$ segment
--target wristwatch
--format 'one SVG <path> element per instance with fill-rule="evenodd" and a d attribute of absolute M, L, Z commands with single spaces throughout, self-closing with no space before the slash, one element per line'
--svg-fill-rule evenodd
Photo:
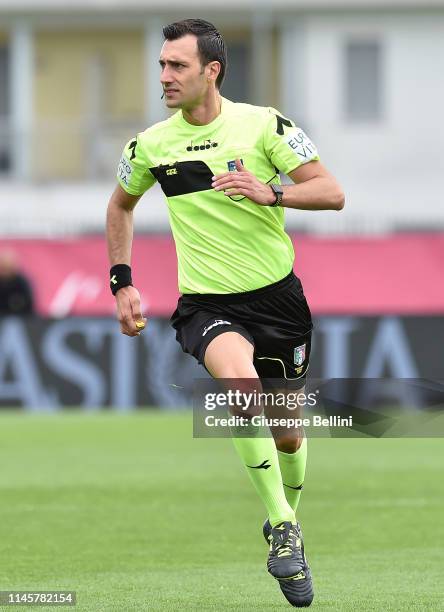
<path fill-rule="evenodd" d="M 283 194 L 283 190 L 282 185 L 273 183 L 271 183 L 270 186 L 275 194 L 276 198 L 275 202 L 269 205 L 272 207 L 280 206 L 282 204 Z"/>

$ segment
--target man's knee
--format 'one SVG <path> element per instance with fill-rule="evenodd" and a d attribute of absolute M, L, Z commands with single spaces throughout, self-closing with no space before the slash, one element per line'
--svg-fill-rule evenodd
<path fill-rule="evenodd" d="M 302 443 L 303 439 L 303 434 L 300 432 L 291 432 L 276 438 L 275 437 L 276 448 L 280 451 L 285 453 L 292 454 L 296 452 L 300 447 Z"/>

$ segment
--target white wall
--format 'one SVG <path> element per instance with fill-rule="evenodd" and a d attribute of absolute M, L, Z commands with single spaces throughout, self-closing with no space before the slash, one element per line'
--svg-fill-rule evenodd
<path fill-rule="evenodd" d="M 2 237 L 29 237 L 33 236 L 46 237 L 68 236 L 80 233 L 103 233 L 105 226 L 106 208 L 117 181 L 111 183 L 105 182 L 57 183 L 27 184 L 10 181 L 0 181 L 0 250 Z M 168 213 L 167 206 L 159 186 L 155 185 L 140 201 L 135 210 L 135 231 L 169 232 Z"/>
<path fill-rule="evenodd" d="M 444 34 L 444 12 L 433 15 L 406 14 L 380 15 L 360 14 L 355 16 L 337 15 L 308 17 L 305 22 L 305 59 L 304 107 L 301 120 L 320 150 L 323 162 L 338 176 L 346 192 L 348 205 L 339 215 L 323 215 L 316 219 L 308 213 L 298 213 L 297 225 L 307 225 L 319 231 L 326 225 L 332 230 L 362 228 L 370 230 L 385 229 L 386 225 L 444 226 Z M 384 118 L 381 122 L 352 124 L 344 119 L 344 47 L 347 40 L 359 38 L 377 38 L 382 42 L 384 77 Z"/>

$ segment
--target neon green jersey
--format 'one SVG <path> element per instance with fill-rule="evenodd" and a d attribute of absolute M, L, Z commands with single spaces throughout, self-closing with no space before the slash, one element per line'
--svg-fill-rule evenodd
<path fill-rule="evenodd" d="M 178 256 L 179 289 L 181 293 L 236 293 L 256 289 L 280 280 L 292 270 L 294 257 L 293 245 L 284 230 L 284 208 L 260 206 L 243 196 L 227 196 L 211 187 L 212 176 L 235 169 L 234 162 L 237 157 L 262 183 L 279 182 L 279 171 L 287 174 L 304 163 L 319 159 L 315 146 L 300 128 L 271 108 L 234 103 L 222 97 L 222 111 L 210 124 L 199 126 L 191 125 L 184 119 L 181 111 L 147 129 L 126 145 L 118 169 L 117 178 L 123 189 L 131 195 L 141 195 L 158 180 L 168 201 L 169 217 Z"/>

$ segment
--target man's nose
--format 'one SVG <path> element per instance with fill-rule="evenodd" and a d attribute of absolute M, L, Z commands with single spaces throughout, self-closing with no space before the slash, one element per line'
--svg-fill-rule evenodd
<path fill-rule="evenodd" d="M 160 77 L 160 82 L 163 84 L 170 83 L 172 80 L 171 75 L 168 69 L 166 67 L 162 69 Z"/>

